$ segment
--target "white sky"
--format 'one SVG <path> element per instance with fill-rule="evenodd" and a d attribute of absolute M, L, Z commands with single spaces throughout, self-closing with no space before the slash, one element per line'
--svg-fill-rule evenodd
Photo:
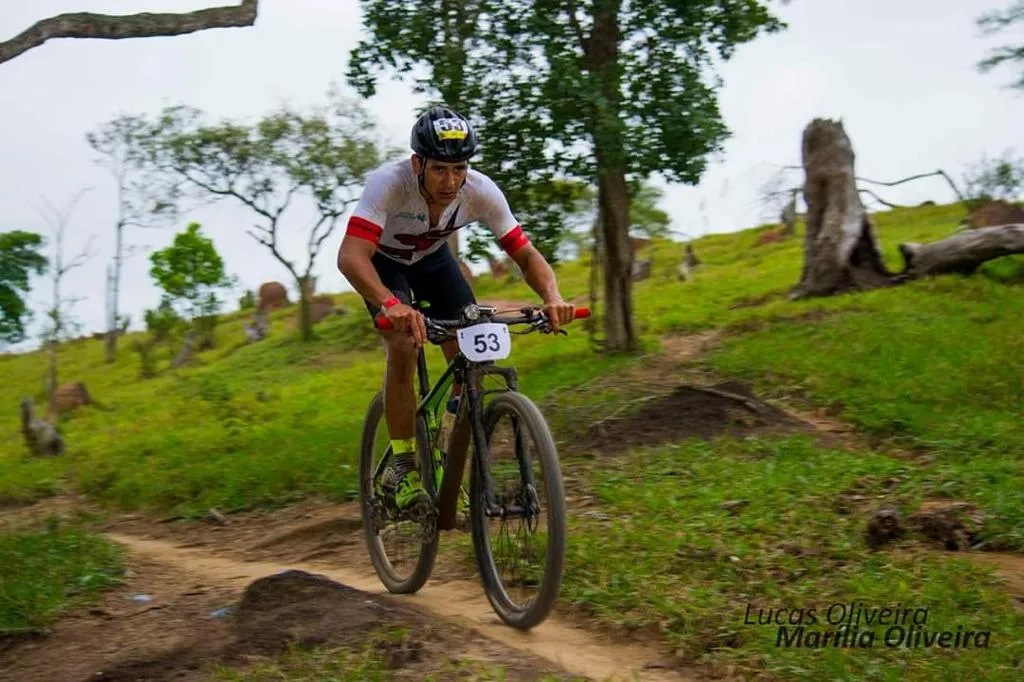
<path fill-rule="evenodd" d="M 974 66 L 990 47 L 1022 34 L 981 38 L 973 22 L 979 13 L 1008 4 L 1008 0 L 797 0 L 775 10 L 791 24 L 789 30 L 745 44 L 722 70 L 721 110 L 733 137 L 698 187 L 668 186 L 662 203 L 679 234 L 735 231 L 761 222 L 757 191 L 778 165 L 800 163 L 800 132 L 813 117 L 842 118 L 857 155 L 858 175 L 886 181 L 941 168 L 960 180 L 967 164 L 1024 145 L 1024 95 L 1001 87 L 1013 77 L 1006 69 L 982 76 Z M 104 327 L 105 269 L 113 254 L 116 203 L 113 182 L 105 170 L 94 165 L 84 134 L 122 113 L 154 114 L 167 104 L 184 103 L 201 108 L 211 117 L 258 117 L 284 101 L 299 106 L 321 104 L 331 81 L 343 84 L 348 55 L 363 34 L 358 0 L 263 0 L 256 27 L 200 32 L 186 36 L 114 41 L 63 39 L 48 43 L 0 66 L 0 231 L 20 229 L 46 233 L 49 228 L 34 208 L 44 197 L 61 207 L 82 187 L 91 187 L 69 221 L 64 257 L 71 258 L 94 233 L 96 254 L 86 265 L 66 275 L 64 289 L 84 298 L 73 311 L 87 333 Z M 287 271 L 244 232 L 254 221 L 248 210 L 228 203 L 190 214 L 172 227 L 128 234 L 127 243 L 162 249 L 190 219 L 199 220 L 245 288 L 276 278 L 292 288 Z M 0 13 L 0 40 L 15 35 L 40 18 L 66 11 L 183 11 L 220 4 L 227 0 L 33 0 L 4 3 Z M 405 148 L 414 111 L 422 102 L 407 86 L 384 78 L 377 96 L 366 104 L 388 142 Z M 139 329 L 143 309 L 157 305 L 160 293 L 148 276 L 148 255 L 140 250 L 126 264 L 120 305 Z M 936 177 L 879 193 L 897 203 L 952 200 L 948 186 Z M 315 270 L 321 292 L 351 289 L 333 266 L 343 227 L 324 244 Z M 36 334 L 51 293 L 48 279 L 38 279 L 30 295 L 37 317 L 31 328 Z M 303 248 L 306 216 L 297 210 L 291 214 L 296 255 Z M 240 291 L 229 297 L 233 309 Z"/>

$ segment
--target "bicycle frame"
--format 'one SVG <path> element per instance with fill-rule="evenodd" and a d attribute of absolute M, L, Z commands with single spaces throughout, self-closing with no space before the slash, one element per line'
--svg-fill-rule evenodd
<path fill-rule="evenodd" d="M 518 377 L 515 369 L 499 367 L 490 362 L 473 363 L 460 352 L 454 357 L 435 384 L 431 387 L 424 349 L 418 350 L 417 369 L 419 396 L 416 412 L 425 416 L 430 437 L 434 435 L 439 425 L 439 415 L 454 384 L 460 383 L 463 387 L 473 445 L 474 471 L 483 472 L 487 516 L 494 516 L 523 514 L 527 511 L 518 507 L 501 507 L 494 502 L 493 482 L 485 462 L 484 445 L 486 438 L 483 421 L 483 401 L 485 394 L 493 392 L 482 389 L 482 380 L 485 375 L 498 374 L 505 380 L 507 390 L 518 391 Z M 436 505 L 441 510 L 454 509 L 458 488 L 464 470 L 466 449 L 458 446 L 444 455 L 450 458 L 443 463 L 444 472 L 436 491 Z M 534 486 L 532 467 L 519 457 L 521 474 L 529 485 Z M 378 464 L 374 472 L 375 478 L 381 474 L 391 457 L 389 452 Z M 442 495 L 449 477 L 454 471 L 460 480 L 448 487 L 449 495 Z M 521 432 L 516 430 L 516 452 L 524 452 Z M 437 448 L 432 448 L 431 455 L 436 457 Z M 460 459 L 450 459 L 453 454 Z M 434 465 L 443 465 L 436 461 Z"/>

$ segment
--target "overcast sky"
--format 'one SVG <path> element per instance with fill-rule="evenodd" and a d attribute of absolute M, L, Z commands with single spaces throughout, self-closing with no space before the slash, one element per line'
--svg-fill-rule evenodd
<path fill-rule="evenodd" d="M 662 206 L 670 214 L 677 234 L 735 231 L 759 222 L 758 189 L 779 165 L 799 163 L 801 129 L 814 117 L 842 118 L 856 151 L 858 175 L 886 181 L 941 168 L 960 180 L 966 165 L 1009 148 L 1024 152 L 1024 95 L 1004 89 L 1012 74 L 1004 70 L 982 76 L 973 65 L 1004 37 L 980 37 L 973 21 L 980 12 L 1006 5 L 1009 0 L 797 0 L 778 10 L 790 29 L 745 45 L 722 70 L 721 110 L 733 136 L 698 187 L 668 186 Z M 104 328 L 104 273 L 114 251 L 115 189 L 108 173 L 94 164 L 84 134 L 122 113 L 153 114 L 167 104 L 184 103 L 201 108 L 213 118 L 259 116 L 284 102 L 300 106 L 321 104 L 331 81 L 343 83 L 349 52 L 363 35 L 358 0 L 263 0 L 256 27 L 207 31 L 180 37 L 111 41 L 65 39 L 48 43 L 0 66 L 0 231 L 23 229 L 45 233 L 49 228 L 33 207 L 45 198 L 63 207 L 80 188 L 91 187 L 70 219 L 65 254 L 74 256 L 94 233 L 96 256 L 66 277 L 64 289 L 86 298 L 73 309 L 87 332 Z M 291 284 L 282 265 L 243 232 L 253 222 L 249 210 L 228 203 L 188 215 L 172 228 L 132 232 L 126 241 L 152 249 L 165 247 L 190 218 L 200 221 L 243 286 L 254 288 L 272 278 Z M 4 3 L 0 13 L 0 40 L 15 35 L 40 18 L 65 11 L 181 11 L 220 4 L 226 0 L 28 0 Z M 406 147 L 410 123 L 421 101 L 406 85 L 385 80 L 368 106 L 387 142 Z M 160 293 L 148 276 L 148 255 L 140 251 L 126 263 L 121 305 L 138 329 L 143 309 L 157 305 Z M 950 201 L 953 193 L 936 178 L 885 191 L 884 196 L 895 202 Z M 351 289 L 333 266 L 342 234 L 341 228 L 325 243 L 316 267 L 321 292 Z M 33 308 L 41 312 L 50 297 L 49 281 L 39 280 L 31 293 Z M 292 218 L 298 254 L 308 216 L 295 211 Z M 42 314 L 31 327 L 37 334 Z"/>

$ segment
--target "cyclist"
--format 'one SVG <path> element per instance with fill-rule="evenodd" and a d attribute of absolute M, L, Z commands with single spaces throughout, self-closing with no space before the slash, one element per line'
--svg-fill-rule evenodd
<path fill-rule="evenodd" d="M 466 117 L 446 106 L 434 106 L 420 116 L 411 128 L 411 158 L 385 163 L 370 174 L 339 248 L 338 268 L 362 297 L 371 316 L 385 315 L 394 329 L 380 332 L 386 345 L 386 371 L 384 385 L 385 416 L 394 457 L 383 481 L 394 488 L 396 504 L 403 512 L 430 502 L 417 470 L 414 417 L 416 405 L 414 386 L 417 351 L 427 338 L 422 314 L 408 305 L 414 292 L 417 300 L 428 302 L 432 318 L 457 319 L 464 305 L 477 302 L 445 240 L 455 231 L 478 220 L 485 225 L 522 272 L 525 281 L 540 296 L 554 331 L 573 320 L 575 307 L 561 299 L 553 269 L 530 242 L 514 216 L 503 193 L 492 179 L 468 165 L 477 150 L 477 134 Z M 446 359 L 450 362 L 459 350 L 454 339 L 441 345 Z M 452 398 L 457 401 L 462 386 L 455 385 Z"/>

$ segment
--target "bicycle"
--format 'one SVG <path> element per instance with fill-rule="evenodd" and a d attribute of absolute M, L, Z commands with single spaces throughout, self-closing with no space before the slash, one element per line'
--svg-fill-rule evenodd
<path fill-rule="evenodd" d="M 376 434 L 383 421 L 383 391 L 372 398 L 365 418 L 359 461 L 360 501 L 366 542 L 375 571 L 390 593 L 416 593 L 430 577 L 438 553 L 439 531 L 454 528 L 458 498 L 466 493 L 461 484 L 469 440 L 473 444 L 468 516 L 475 558 L 487 599 L 504 623 L 525 631 L 544 621 L 553 607 L 561 588 L 566 536 L 564 488 L 553 438 L 539 408 L 519 391 L 516 369 L 494 365 L 511 354 L 511 335 L 553 332 L 545 312 L 534 307 L 523 307 L 516 316 L 500 316 L 494 306 L 468 304 L 456 320 L 425 319 L 428 343 L 440 344 L 449 339 L 459 340 L 459 351 L 434 385 L 430 385 L 424 349 L 421 345 L 417 358 L 418 400 L 416 411 L 416 439 L 421 479 L 433 503 L 427 513 L 410 519 L 398 511 L 393 496 L 379 481 L 392 456 L 384 422 L 385 448 L 380 460 L 374 463 Z M 504 581 L 488 531 L 491 521 L 506 522 L 519 521 L 531 538 L 543 522 L 546 545 L 540 567 L 529 569 Z M 389 523 L 405 520 L 419 527 L 412 540 L 420 546 L 409 573 L 400 573 L 382 540 Z M 440 416 L 452 387 L 457 381 L 463 388 L 450 446 L 445 451 L 437 441 Z M 511 438 L 494 436 L 500 419 L 508 415 L 514 432 Z M 520 605 L 510 593 L 540 586 L 536 596 Z M 505 387 L 487 390 L 482 383 L 489 374 L 503 378 Z M 504 471 L 519 479 L 510 485 L 495 485 L 495 475 Z M 377 317 L 374 324 L 379 330 L 392 328 L 387 318 Z M 534 459 L 539 460 L 542 479 L 539 487 L 533 470 Z M 575 319 L 590 317 L 589 309 L 577 308 Z M 526 331 L 510 332 L 509 325 L 528 324 Z M 526 447 L 531 441 L 537 447 L 535 459 Z M 514 450 L 514 461 L 501 459 Z M 524 553 L 529 560 L 536 555 L 528 548 Z M 547 500 L 547 509 L 541 509 L 542 496 Z"/>

